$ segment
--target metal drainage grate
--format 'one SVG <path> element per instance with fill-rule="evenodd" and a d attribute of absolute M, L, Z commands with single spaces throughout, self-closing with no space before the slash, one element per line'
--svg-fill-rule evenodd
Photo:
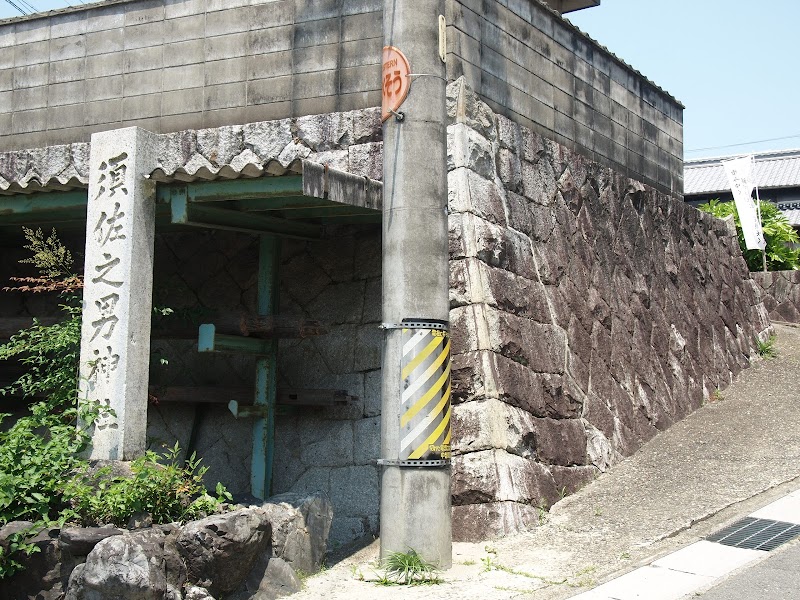
<path fill-rule="evenodd" d="M 770 551 L 800 535 L 800 525 L 772 520 L 746 517 L 708 537 L 708 541 L 716 542 L 721 544 L 738 548 Z"/>

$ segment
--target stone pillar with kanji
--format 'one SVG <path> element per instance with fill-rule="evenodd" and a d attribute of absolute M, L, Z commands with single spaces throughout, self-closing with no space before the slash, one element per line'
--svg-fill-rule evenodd
<path fill-rule="evenodd" d="M 130 460 L 144 453 L 146 440 L 155 216 L 155 183 L 145 177 L 156 167 L 156 135 L 140 128 L 132 127 L 92 134 L 87 215 L 79 390 L 79 403 L 95 409 L 96 417 L 90 427 L 92 442 L 87 454 L 90 459 Z"/>

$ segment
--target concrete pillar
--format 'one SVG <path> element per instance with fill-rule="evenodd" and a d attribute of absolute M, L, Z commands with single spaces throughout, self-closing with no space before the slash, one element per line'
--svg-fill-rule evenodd
<path fill-rule="evenodd" d="M 152 293 L 155 210 L 155 183 L 143 178 L 156 167 L 156 134 L 133 127 L 91 135 L 91 142 L 80 364 L 80 401 L 96 403 L 100 413 L 92 428 L 92 442 L 88 458 L 130 460 L 144 453 L 146 438 Z"/>
<path fill-rule="evenodd" d="M 381 519 L 381 557 L 414 549 L 427 560 L 449 569 L 452 559 L 449 447 L 441 436 L 431 455 L 445 460 L 429 461 L 437 466 L 411 466 L 419 456 L 409 454 L 407 441 L 414 436 L 414 423 L 408 421 L 409 410 L 402 397 L 410 385 L 407 351 L 413 331 L 421 334 L 422 345 L 435 348 L 434 354 L 448 352 L 445 363 L 436 372 L 449 379 L 449 338 L 446 333 L 449 309 L 448 280 L 445 66 L 439 56 L 439 16 L 444 14 L 444 0 L 385 0 L 384 5 L 384 45 L 397 48 L 407 57 L 412 75 L 409 94 L 398 110 L 405 116 L 401 122 L 393 116 L 384 122 L 383 237 L 383 321 L 386 328 L 382 368 Z M 447 418 L 447 440 L 449 444 L 449 380 L 439 389 L 438 399 L 418 407 L 414 420 L 429 414 L 438 419 Z M 405 319 L 439 320 L 445 331 L 395 328 Z M 437 417 L 435 405 L 444 407 Z"/>

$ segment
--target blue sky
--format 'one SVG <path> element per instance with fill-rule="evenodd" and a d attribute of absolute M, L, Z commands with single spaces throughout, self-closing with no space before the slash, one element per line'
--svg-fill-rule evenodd
<path fill-rule="evenodd" d="M 684 146 L 686 158 L 746 153 L 752 151 L 800 147 L 800 121 L 797 107 L 800 90 L 795 43 L 800 34 L 800 0 L 602 0 L 601 6 L 569 14 L 568 18 L 580 28 L 674 96 L 686 106 L 684 117 Z M 9 0 L 21 6 L 27 3 L 41 11 L 82 3 L 77 0 Z M 0 18 L 19 15 L 5 0 L 0 0 Z"/>
<path fill-rule="evenodd" d="M 566 15 L 574 24 L 684 103 L 684 148 L 686 159 L 746 152 L 800 147 L 798 56 L 797 39 L 800 34 L 800 0 L 601 0 L 601 6 Z M 794 138 L 723 148 L 719 147 L 788 136 Z"/>

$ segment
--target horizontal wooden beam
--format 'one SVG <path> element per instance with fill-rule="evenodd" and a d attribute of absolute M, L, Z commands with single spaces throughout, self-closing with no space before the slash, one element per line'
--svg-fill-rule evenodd
<path fill-rule="evenodd" d="M 261 177 L 249 179 L 221 180 L 175 184 L 159 185 L 157 191 L 157 200 L 163 202 L 170 202 L 175 197 L 186 197 L 189 202 L 200 203 L 272 197 L 303 196 L 302 176 Z"/>
<path fill-rule="evenodd" d="M 227 404 L 232 400 L 243 406 L 252 406 L 255 393 L 253 388 L 244 387 L 204 386 L 150 386 L 149 391 L 152 403 L 190 403 L 213 404 Z M 328 389 L 285 389 L 279 388 L 276 395 L 277 403 L 286 406 L 337 406 L 346 405 L 356 399 L 344 390 Z"/>
<path fill-rule="evenodd" d="M 25 214 L 32 215 L 57 211 L 83 211 L 85 216 L 88 194 L 87 190 L 75 190 L 77 191 L 40 193 L 30 194 L 0 195 L 0 219 L 15 215 Z"/>
<path fill-rule="evenodd" d="M 260 356 L 267 356 L 272 354 L 274 344 L 272 340 L 261 339 L 221 334 L 217 333 L 213 324 L 204 324 L 199 327 L 198 344 L 198 352 L 211 352 L 235 354 L 246 354 Z"/>
<path fill-rule="evenodd" d="M 276 315 L 262 316 L 257 315 L 253 316 L 242 316 L 240 323 L 240 329 L 242 335 L 260 338 L 302 338 L 323 335 L 328 333 L 328 329 L 319 321 L 301 319 Z"/>
<path fill-rule="evenodd" d="M 247 213 L 200 204 L 192 204 L 184 197 L 176 196 L 171 199 L 172 223 L 176 224 L 207 228 L 231 230 L 249 233 L 262 234 L 266 233 L 279 236 L 306 239 L 319 239 L 322 235 L 322 229 L 319 225 L 292 221 L 275 217 Z"/>

